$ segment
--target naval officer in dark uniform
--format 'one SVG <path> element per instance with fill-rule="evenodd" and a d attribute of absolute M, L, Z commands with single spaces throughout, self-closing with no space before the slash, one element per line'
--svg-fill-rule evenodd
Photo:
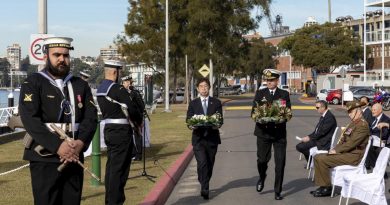
<path fill-rule="evenodd" d="M 145 105 L 141 94 L 139 90 L 135 89 L 134 85 L 133 87 L 133 82 L 134 82 L 131 76 L 126 76 L 122 78 L 122 85 L 126 88 L 129 93 L 131 101 L 135 104 L 135 106 L 139 113 L 141 113 L 145 116 L 142 117 L 148 116 L 145 109 Z M 142 154 L 143 144 L 142 139 L 143 141 L 143 133 L 140 135 L 136 134 L 134 137 L 135 143 L 134 141 L 133 158 L 136 161 L 140 161 L 142 158 Z M 146 125 L 144 122 L 144 126 Z"/>
<path fill-rule="evenodd" d="M 31 137 L 26 136 L 26 140 L 24 155 L 23 159 L 30 161 L 30 167 L 32 188 L 34 199 L 34 204 L 41 205 L 80 204 L 82 192 L 83 178 L 83 169 L 77 164 L 72 162 L 83 161 L 83 153 L 88 147 L 93 137 L 97 124 L 97 115 L 95 106 L 90 102 L 93 102 L 90 88 L 87 83 L 78 77 L 74 77 L 70 72 L 70 58 L 69 51 L 74 49 L 70 46 L 72 38 L 56 37 L 44 39 L 44 57 L 46 60 L 45 68 L 40 72 L 34 73 L 22 83 L 19 102 L 20 116 L 26 130 Z M 55 123 L 56 126 L 64 130 L 73 141 L 61 140 L 57 134 L 53 133 L 49 127 L 49 123 Z M 63 161 L 68 164 L 61 172 L 56 171 Z"/>
<path fill-rule="evenodd" d="M 266 173 L 271 156 L 271 147 L 273 146 L 274 150 L 275 170 L 275 181 L 274 186 L 275 196 L 275 200 L 281 200 L 284 198 L 281 196 L 284 173 L 286 154 L 286 147 L 287 143 L 286 136 L 286 122 L 278 124 L 272 123 L 262 124 L 256 122 L 254 133 L 257 138 L 257 166 L 259 175 L 259 179 L 256 186 L 256 190 L 259 192 L 263 191 Z M 265 69 L 263 73 L 263 78 L 267 83 L 267 88 L 255 91 L 256 93 L 253 104 L 252 113 L 254 112 L 255 106 L 265 100 L 269 103 L 271 103 L 275 100 L 284 100 L 287 107 L 291 108 L 290 98 L 288 92 L 277 87 L 279 80 L 280 72 L 274 69 Z"/>
<path fill-rule="evenodd" d="M 103 119 L 105 123 L 104 132 L 104 137 L 107 148 L 107 158 L 105 180 L 105 186 L 106 190 L 105 199 L 105 204 L 111 205 L 116 204 L 123 204 L 125 201 L 124 187 L 128 178 L 130 168 L 133 145 L 133 132 L 141 126 L 142 122 L 142 116 L 135 107 L 135 106 L 130 99 L 128 91 L 121 85 L 117 83 L 120 75 L 121 63 L 117 61 L 106 61 L 104 67 L 105 78 L 101 83 L 97 91 L 97 100 L 101 110 Z"/>

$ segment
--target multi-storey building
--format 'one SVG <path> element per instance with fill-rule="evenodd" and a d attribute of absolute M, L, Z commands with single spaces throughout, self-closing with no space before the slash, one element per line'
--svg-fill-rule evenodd
<path fill-rule="evenodd" d="M 343 17 L 339 17 L 335 20 L 342 23 L 342 25 L 353 31 L 354 36 L 359 37 L 363 46 L 370 52 L 365 56 L 364 61 L 365 68 L 361 79 L 362 85 L 371 85 L 375 84 L 379 85 L 390 86 L 389 79 L 390 81 L 390 15 L 384 12 L 386 8 L 390 7 L 390 0 L 364 0 L 364 16 L 367 18 L 355 19 L 349 16 Z"/>
<path fill-rule="evenodd" d="M 21 48 L 19 44 L 13 44 L 12 46 L 8 46 L 7 49 L 7 59 L 9 62 L 11 66 L 11 69 L 15 70 L 19 70 L 20 69 L 21 55 Z"/>
<path fill-rule="evenodd" d="M 120 53 L 118 52 L 118 48 L 115 46 L 110 45 L 108 48 L 101 48 L 100 51 L 100 56 L 102 60 L 113 60 L 122 59 L 122 57 Z"/>

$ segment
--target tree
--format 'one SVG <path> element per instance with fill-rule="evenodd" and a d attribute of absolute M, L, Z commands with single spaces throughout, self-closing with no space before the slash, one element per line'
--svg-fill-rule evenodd
<path fill-rule="evenodd" d="M 326 23 L 322 25 L 314 25 L 297 30 L 295 34 L 282 40 L 279 46 L 282 49 L 288 50 L 293 58 L 293 64 L 314 69 L 319 73 L 324 73 L 331 72 L 331 68 L 342 65 L 356 64 L 363 58 L 363 49 L 358 38 L 354 37 L 351 30 L 345 29 L 338 24 Z"/>
<path fill-rule="evenodd" d="M 164 26 L 164 5 L 158 0 L 141 0 L 137 1 L 129 0 L 130 6 L 128 17 L 128 22 L 124 25 L 125 31 L 123 35 L 118 35 L 115 41 L 122 55 L 126 56 L 127 61 L 133 63 L 139 63 L 141 62 L 151 66 L 154 64 L 158 67 L 162 67 L 164 64 L 164 39 L 165 35 Z"/>
<path fill-rule="evenodd" d="M 90 65 L 89 65 L 85 63 L 79 58 L 74 58 L 71 63 L 71 68 L 73 75 L 78 76 L 79 76 L 80 71 L 85 71 L 90 72 L 92 70 Z"/>
<path fill-rule="evenodd" d="M 7 58 L 0 58 L 0 71 L 2 74 L 1 82 L 1 86 L 6 87 L 10 85 L 10 81 L 9 74 L 10 66 L 11 66 Z"/>
<path fill-rule="evenodd" d="M 268 8 L 270 0 L 239 0 L 229 1 L 211 0 L 207 1 L 199 0 L 176 0 L 169 3 L 169 25 L 170 69 L 173 76 L 173 87 L 177 86 L 177 78 L 185 74 L 184 65 L 184 56 L 187 55 L 190 69 L 189 76 L 199 75 L 195 73 L 195 68 L 200 68 L 203 64 L 207 64 L 211 58 L 215 65 L 214 73 L 218 76 L 222 74 L 232 73 L 235 67 L 239 67 L 240 49 L 242 42 L 242 35 L 256 28 L 258 22 L 251 18 L 251 10 L 255 7 L 261 7 Z M 150 66 L 154 65 L 158 68 L 163 68 L 165 60 L 165 0 L 129 0 L 130 5 L 128 17 L 128 21 L 125 25 L 125 33 L 117 36 L 115 42 L 118 46 L 120 51 L 129 63 L 138 63 L 143 62 Z M 186 86 L 186 93 L 188 93 L 188 86 Z M 186 80 L 188 85 L 189 79 Z"/>
<path fill-rule="evenodd" d="M 27 72 L 27 74 L 28 76 L 32 74 L 33 73 L 38 71 L 38 66 L 36 65 L 31 65 L 30 62 L 28 54 L 21 62 L 21 69 L 19 70 Z"/>
<path fill-rule="evenodd" d="M 261 39 L 256 39 L 251 42 L 248 46 L 247 51 L 248 54 L 246 58 L 244 58 L 244 72 L 250 77 L 249 84 L 250 91 L 253 87 L 254 79 L 257 79 L 258 85 L 260 87 L 261 78 L 263 70 L 267 68 L 275 68 L 277 62 L 274 57 L 277 53 L 276 49 L 273 45 L 269 43 L 265 43 L 264 39 L 260 38 Z"/>

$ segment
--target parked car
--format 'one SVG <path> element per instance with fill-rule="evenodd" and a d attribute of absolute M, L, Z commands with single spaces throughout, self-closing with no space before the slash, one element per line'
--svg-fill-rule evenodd
<path fill-rule="evenodd" d="M 360 100 L 360 98 L 364 96 L 368 97 L 369 101 L 369 102 L 373 102 L 376 92 L 375 89 L 369 88 L 358 88 L 360 89 L 356 89 L 352 91 L 353 95 L 353 98 L 356 100 Z"/>
<path fill-rule="evenodd" d="M 328 94 L 328 90 L 326 89 L 321 89 L 318 93 L 316 97 L 317 102 L 318 101 L 321 100 L 326 101 L 327 96 Z"/>
<path fill-rule="evenodd" d="M 282 85 L 279 87 L 283 90 L 285 90 L 290 93 L 289 86 L 287 85 Z"/>
<path fill-rule="evenodd" d="M 326 98 L 326 101 L 333 104 L 339 104 L 341 103 L 342 95 L 342 90 L 340 89 L 337 89 L 333 90 L 329 90 Z"/>
<path fill-rule="evenodd" d="M 260 90 L 267 87 L 267 83 L 265 82 L 263 82 L 259 87 L 258 89 Z"/>
<path fill-rule="evenodd" d="M 346 91 L 343 93 L 342 89 L 336 89 L 332 90 L 329 90 L 327 95 L 326 100 L 329 104 L 330 103 L 338 105 L 336 104 L 341 104 L 342 100 L 347 101 L 352 101 L 353 99 L 353 94 L 350 90 Z"/>
<path fill-rule="evenodd" d="M 222 96 L 225 95 L 238 95 L 242 94 L 241 87 L 241 85 L 229 85 L 231 86 L 221 87 L 219 88 L 219 92 Z"/>

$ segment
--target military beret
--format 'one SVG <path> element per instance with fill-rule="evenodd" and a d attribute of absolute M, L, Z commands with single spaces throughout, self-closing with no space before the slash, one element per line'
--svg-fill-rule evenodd
<path fill-rule="evenodd" d="M 121 69 L 123 68 L 123 63 L 117 60 L 108 60 L 104 61 L 104 67 L 114 68 Z"/>
<path fill-rule="evenodd" d="M 263 77 L 265 80 L 269 80 L 276 79 L 280 77 L 280 72 L 278 70 L 272 69 L 265 69 L 263 72 Z"/>
<path fill-rule="evenodd" d="M 360 106 L 364 106 L 364 103 L 362 103 L 358 101 L 354 100 L 356 101 L 351 101 L 347 103 L 346 102 L 347 111 L 350 112 L 354 109 L 357 108 L 362 107 Z"/>
<path fill-rule="evenodd" d="M 46 48 L 52 48 L 56 47 L 69 48 L 67 49 L 72 50 L 75 49 L 71 46 L 71 42 L 74 40 L 72 38 L 64 37 L 47 37 L 49 38 L 44 38 L 43 46 Z"/>

